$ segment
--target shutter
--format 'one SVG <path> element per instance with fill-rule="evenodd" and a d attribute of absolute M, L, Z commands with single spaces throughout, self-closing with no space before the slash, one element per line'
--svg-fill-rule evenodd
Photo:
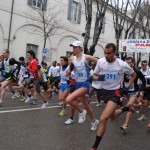
<path fill-rule="evenodd" d="M 69 0 L 68 3 L 68 14 L 67 19 L 70 20 L 71 20 L 71 13 L 73 0 Z"/>
<path fill-rule="evenodd" d="M 47 0 L 43 0 L 42 5 L 42 10 L 45 11 L 47 10 Z"/>
<path fill-rule="evenodd" d="M 82 6 L 79 2 L 78 4 L 78 10 L 77 23 L 80 24 L 81 20 L 81 14 Z"/>
<path fill-rule="evenodd" d="M 28 3 L 29 6 L 30 4 L 32 7 L 32 0 L 28 0 L 27 4 Z"/>

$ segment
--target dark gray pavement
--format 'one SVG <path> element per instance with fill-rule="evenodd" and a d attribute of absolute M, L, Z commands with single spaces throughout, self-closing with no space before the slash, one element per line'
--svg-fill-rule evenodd
<path fill-rule="evenodd" d="M 81 124 L 77 124 L 78 116 L 77 111 L 75 117 L 76 124 L 67 126 L 63 124 L 69 118 L 69 106 L 67 109 L 68 114 L 63 117 L 58 116 L 60 109 L 59 107 L 51 107 L 53 106 L 57 106 L 58 100 L 57 94 L 53 99 L 49 101 L 49 107 L 45 109 L 39 109 L 42 103 L 40 100 L 38 106 L 30 106 L 30 104 L 26 104 L 23 102 L 19 102 L 19 100 L 10 98 L 11 95 L 8 93 L 5 99 L 4 106 L 0 108 L 0 150 L 88 150 L 92 146 L 95 139 L 96 132 L 90 131 L 90 121 L 88 116 L 85 123 Z M 114 123 L 108 122 L 107 130 L 105 135 L 98 150 L 150 150 L 150 130 L 146 128 L 148 121 L 139 122 L 137 119 L 140 115 L 135 113 L 126 134 L 120 130 L 120 126 L 124 121 L 126 115 L 122 115 L 117 122 Z M 91 104 L 94 111 L 96 118 L 98 118 L 102 111 L 102 106 L 98 107 L 94 106 L 97 104 Z M 150 117 L 150 109 L 147 109 L 146 115 Z"/>

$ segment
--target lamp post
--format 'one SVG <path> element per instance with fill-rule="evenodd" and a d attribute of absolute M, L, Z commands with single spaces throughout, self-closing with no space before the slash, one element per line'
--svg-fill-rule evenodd
<path fill-rule="evenodd" d="M 10 21 L 9 31 L 8 40 L 8 44 L 7 48 L 9 51 L 10 41 L 11 31 L 12 23 L 12 19 L 14 6 L 14 0 L 12 0 L 11 14 Z"/>

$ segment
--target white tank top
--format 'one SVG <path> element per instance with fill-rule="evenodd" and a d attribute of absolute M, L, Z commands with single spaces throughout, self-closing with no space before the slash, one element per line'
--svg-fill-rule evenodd
<path fill-rule="evenodd" d="M 63 71 L 61 66 L 60 71 L 60 73 L 61 81 L 59 82 L 63 83 L 67 83 L 67 79 L 68 81 L 70 77 L 68 77 L 66 76 L 66 72 L 69 68 L 69 66 L 64 70 Z"/>
<path fill-rule="evenodd" d="M 76 77 L 75 81 L 76 79 L 76 82 L 84 82 L 89 80 L 89 74 L 90 76 L 89 71 L 89 67 L 86 62 L 85 58 L 85 54 L 83 54 L 82 57 L 83 58 L 79 61 L 77 61 L 76 56 L 74 56 L 72 64 L 73 62 L 74 66 L 74 72 Z"/>
<path fill-rule="evenodd" d="M 4 64 L 5 72 L 7 73 L 11 73 L 12 69 L 13 69 L 13 65 L 11 65 L 10 66 L 9 61 L 11 57 L 10 57 L 6 60 L 5 58 L 4 60 Z"/>

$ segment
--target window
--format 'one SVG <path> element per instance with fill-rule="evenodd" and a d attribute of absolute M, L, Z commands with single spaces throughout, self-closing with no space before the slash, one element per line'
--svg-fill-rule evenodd
<path fill-rule="evenodd" d="M 33 50 L 35 53 L 36 58 L 38 55 L 38 45 L 31 44 L 27 44 L 26 51 Z"/>
<path fill-rule="evenodd" d="M 69 0 L 68 11 L 68 20 L 70 20 L 76 22 L 80 24 L 81 20 L 81 4 L 72 0 Z"/>
<path fill-rule="evenodd" d="M 46 11 L 47 5 L 47 0 L 28 0 L 28 5 L 30 5 L 41 9 L 42 10 Z"/>

